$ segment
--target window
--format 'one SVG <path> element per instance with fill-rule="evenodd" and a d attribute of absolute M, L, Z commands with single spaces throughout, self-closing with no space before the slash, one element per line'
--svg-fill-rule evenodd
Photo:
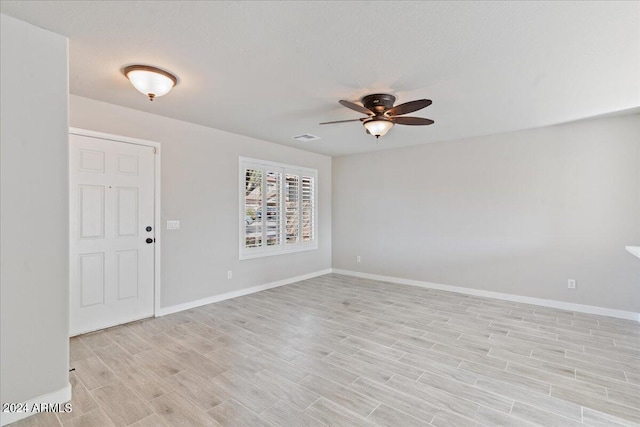
<path fill-rule="evenodd" d="M 317 248 L 317 170 L 240 157 L 240 259 L 243 259 L 309 250 Z"/>

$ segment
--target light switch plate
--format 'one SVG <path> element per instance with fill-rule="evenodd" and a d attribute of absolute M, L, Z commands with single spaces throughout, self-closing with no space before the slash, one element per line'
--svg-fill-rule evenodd
<path fill-rule="evenodd" d="M 180 221 L 178 220 L 168 220 L 167 223 L 167 230 L 176 230 L 180 229 Z"/>

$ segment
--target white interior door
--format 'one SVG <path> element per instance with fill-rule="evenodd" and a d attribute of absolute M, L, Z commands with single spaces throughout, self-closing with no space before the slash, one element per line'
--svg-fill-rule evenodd
<path fill-rule="evenodd" d="M 154 252 L 155 248 L 154 229 L 154 147 L 113 141 L 93 137 L 70 134 L 69 166 L 70 170 L 70 336 L 152 316 L 154 312 Z"/>

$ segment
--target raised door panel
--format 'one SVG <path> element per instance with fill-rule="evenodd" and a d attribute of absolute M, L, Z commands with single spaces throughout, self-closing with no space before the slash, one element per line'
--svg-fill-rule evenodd
<path fill-rule="evenodd" d="M 116 174 L 123 175 L 138 176 L 138 156 L 127 155 L 121 154 L 117 154 L 117 165 Z"/>
<path fill-rule="evenodd" d="M 116 237 L 130 237 L 138 235 L 138 220 L 139 216 L 138 212 L 139 208 L 138 199 L 138 189 L 130 187 L 118 187 L 116 190 L 116 223 Z"/>
<path fill-rule="evenodd" d="M 95 172 L 104 173 L 105 169 L 105 153 L 101 151 L 89 150 L 80 150 L 80 161 L 79 170 L 86 172 Z"/>
<path fill-rule="evenodd" d="M 81 185 L 78 187 L 79 201 L 79 219 L 78 223 L 80 227 L 79 236 L 82 239 L 87 239 L 104 238 L 105 193 L 105 187 L 93 185 Z"/>
<path fill-rule="evenodd" d="M 104 253 L 95 253 L 91 254 L 83 254 L 79 256 L 79 279 L 81 287 L 81 307 L 87 307 L 102 304 L 104 304 L 105 284 L 105 258 Z"/>
<path fill-rule="evenodd" d="M 116 251 L 116 266 L 117 296 L 118 300 L 138 297 L 139 283 L 139 275 L 138 250 Z"/>

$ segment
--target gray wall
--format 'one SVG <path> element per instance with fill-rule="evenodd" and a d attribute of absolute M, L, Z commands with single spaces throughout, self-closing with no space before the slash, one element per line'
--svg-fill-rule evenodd
<path fill-rule="evenodd" d="M 1 402 L 21 402 L 65 388 L 68 384 L 68 187 L 67 149 L 68 129 L 67 111 L 68 91 L 66 38 L 3 15 L 1 19 L 0 75 L 1 79 L 0 212 L 1 247 L 0 251 L 1 335 Z"/>
<path fill-rule="evenodd" d="M 624 245 L 640 245 L 640 116 L 636 115 L 605 118 L 506 134 L 337 158 L 333 161 L 333 267 L 361 272 L 637 312 L 640 308 L 640 261 L 624 250 Z M 577 290 L 567 290 L 567 279 L 577 279 Z M 356 263 L 356 255 L 362 256 L 362 263 Z"/>
<path fill-rule="evenodd" d="M 202 126 L 71 95 L 70 100 L 70 126 L 160 142 L 162 154 L 162 279 L 161 306 L 167 307 L 321 270 L 331 268 L 331 158 Z M 311 251 L 239 261 L 239 210 L 238 156 L 243 156 L 314 168 L 319 170 L 319 249 Z M 166 220 L 181 220 L 181 230 L 166 230 Z M 227 280 L 227 270 L 233 270 L 233 279 Z M 155 102 L 168 102 L 170 95 Z"/>

